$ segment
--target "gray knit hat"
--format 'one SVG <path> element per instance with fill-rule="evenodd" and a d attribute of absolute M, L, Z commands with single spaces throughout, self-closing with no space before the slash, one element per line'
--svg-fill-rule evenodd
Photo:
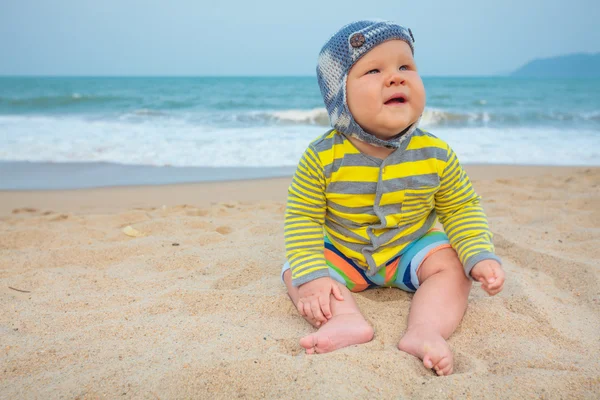
<path fill-rule="evenodd" d="M 356 138 L 360 140 L 380 147 L 397 148 L 416 128 L 419 122 L 418 120 L 400 135 L 388 140 L 382 140 L 366 132 L 357 124 L 349 110 L 346 98 L 346 83 L 349 70 L 361 57 L 374 47 L 388 40 L 397 39 L 405 41 L 410 47 L 414 55 L 414 38 L 410 29 L 403 27 L 392 22 L 380 20 L 362 20 L 345 25 L 326 42 L 319 55 L 317 69 L 317 77 L 320 88 L 329 116 L 331 125 L 338 131 Z"/>

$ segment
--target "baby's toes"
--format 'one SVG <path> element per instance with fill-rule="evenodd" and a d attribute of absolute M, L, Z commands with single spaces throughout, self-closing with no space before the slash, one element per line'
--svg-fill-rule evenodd
<path fill-rule="evenodd" d="M 320 353 L 324 353 L 329 352 L 333 350 L 333 346 L 330 337 L 329 337 L 325 335 L 321 335 L 323 336 L 318 336 L 315 341 L 315 352 Z"/>
<path fill-rule="evenodd" d="M 313 354 L 315 353 L 316 339 L 314 334 L 310 334 L 301 339 L 300 340 L 300 344 L 305 350 L 307 354 Z"/>
<path fill-rule="evenodd" d="M 423 363 L 426 368 L 431 369 L 435 366 L 434 365 L 433 360 L 432 360 L 430 355 L 428 354 L 426 354 L 423 359 Z"/>
<path fill-rule="evenodd" d="M 438 351 L 431 351 L 424 356 L 423 361 L 425 367 L 432 369 L 437 373 L 435 374 L 442 376 L 451 374 L 453 365 L 452 354 L 449 350 L 445 351 L 439 348 Z"/>
<path fill-rule="evenodd" d="M 453 369 L 453 365 L 451 357 L 443 357 L 434 367 L 434 369 L 439 376 L 444 376 L 449 375 L 451 374 Z"/>

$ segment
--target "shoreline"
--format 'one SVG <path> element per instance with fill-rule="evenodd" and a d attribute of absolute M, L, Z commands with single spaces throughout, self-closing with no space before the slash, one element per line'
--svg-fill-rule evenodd
<path fill-rule="evenodd" d="M 69 163 L 14 161 L 0 161 L 0 192 L 21 191 L 51 191 L 130 187 L 187 185 L 284 178 L 291 178 L 295 171 L 296 166 L 258 167 L 190 167 L 131 165 L 103 162 L 79 162 Z M 494 176 L 507 173 L 512 177 L 522 176 L 533 173 L 537 174 L 548 170 L 600 168 L 596 165 L 562 165 L 467 163 L 462 163 L 466 170 L 475 170 L 475 179 L 480 178 L 477 170 L 484 169 L 486 173 L 492 172 Z"/>
<path fill-rule="evenodd" d="M 166 166 L 130 165 L 105 162 L 85 162 L 63 163 L 18 161 L 12 162 L 0 161 L 0 191 L 29 190 L 33 191 L 44 190 L 69 190 L 108 187 L 150 186 L 210 182 L 219 182 L 239 180 L 266 179 L 288 176 L 293 174 L 295 167 L 182 167 Z"/>
<path fill-rule="evenodd" d="M 247 202 L 264 201 L 286 202 L 287 188 L 291 180 L 292 173 L 286 176 L 276 176 L 264 178 L 158 184 L 150 185 L 129 185 L 70 189 L 10 190 L 0 190 L 0 215 L 7 215 L 14 211 L 27 208 L 63 212 L 113 212 L 134 208 L 172 206 L 184 204 L 202 206 L 220 202 L 237 201 Z M 600 174 L 600 167 L 527 166 L 519 165 L 471 165 L 467 164 L 463 166 L 477 189 L 477 182 L 488 182 L 500 179 L 514 179 L 546 176 L 565 177 L 576 175 L 583 171 L 593 171 Z"/>

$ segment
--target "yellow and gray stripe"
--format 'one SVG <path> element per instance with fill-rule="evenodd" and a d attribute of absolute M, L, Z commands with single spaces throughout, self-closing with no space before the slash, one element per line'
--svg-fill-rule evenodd
<path fill-rule="evenodd" d="M 324 230 L 337 248 L 372 275 L 410 243 L 426 234 L 434 225 L 439 216 L 451 243 L 456 250 L 468 276 L 473 266 L 482 259 L 496 259 L 487 220 L 477 195 L 452 149 L 443 141 L 418 128 L 400 147 L 383 161 L 361 153 L 344 135 L 332 130 L 310 144 L 300 161 L 289 189 L 285 221 L 286 255 L 291 267 L 293 284 L 298 285 L 329 274 L 324 255 Z"/>

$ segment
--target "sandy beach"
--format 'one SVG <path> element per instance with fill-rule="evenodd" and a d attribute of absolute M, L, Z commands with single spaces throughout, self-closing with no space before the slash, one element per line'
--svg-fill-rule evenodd
<path fill-rule="evenodd" d="M 278 276 L 284 259 L 283 222 L 288 178 L 232 182 L 51 191 L 0 191 L 0 399 L 107 398 L 264 398 L 505 399 L 596 399 L 600 397 L 600 167 L 465 166 L 488 214 L 498 254 L 502 257 L 507 279 L 503 293 L 491 298 L 475 285 L 464 320 L 449 342 L 455 354 L 455 374 L 442 378 L 425 369 L 419 360 L 395 348 L 405 329 L 412 295 L 395 289 L 371 289 L 356 296 L 360 308 L 375 329 L 374 341 L 323 355 L 306 356 L 297 340 L 313 330 L 295 311 Z"/>

